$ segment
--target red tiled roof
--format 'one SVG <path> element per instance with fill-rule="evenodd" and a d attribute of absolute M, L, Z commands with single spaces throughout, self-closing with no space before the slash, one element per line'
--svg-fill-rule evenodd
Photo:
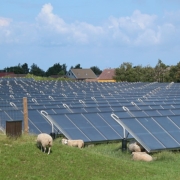
<path fill-rule="evenodd" d="M 0 72 L 0 77 L 8 76 L 13 75 L 14 75 L 14 72 Z"/>
<path fill-rule="evenodd" d="M 103 70 L 103 71 L 98 78 L 100 80 L 112 80 L 113 78 L 114 75 L 115 77 L 115 69 L 107 69 Z"/>

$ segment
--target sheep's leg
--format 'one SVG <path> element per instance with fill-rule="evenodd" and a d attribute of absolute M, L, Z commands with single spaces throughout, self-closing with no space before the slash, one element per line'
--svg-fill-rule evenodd
<path fill-rule="evenodd" d="M 44 147 L 44 154 L 46 151 L 46 147 Z"/>
<path fill-rule="evenodd" d="M 43 151 L 42 145 L 41 147 L 41 151 Z"/>
<path fill-rule="evenodd" d="M 49 146 L 48 154 L 50 154 L 50 150 L 51 148 Z"/>

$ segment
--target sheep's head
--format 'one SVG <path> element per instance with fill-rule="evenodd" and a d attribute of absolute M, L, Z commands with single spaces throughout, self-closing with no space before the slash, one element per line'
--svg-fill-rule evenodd
<path fill-rule="evenodd" d="M 64 142 L 64 144 L 67 144 L 68 142 L 67 138 Z"/>
<path fill-rule="evenodd" d="M 65 141 L 68 140 L 63 138 L 62 140 L 62 144 L 65 144 Z"/>

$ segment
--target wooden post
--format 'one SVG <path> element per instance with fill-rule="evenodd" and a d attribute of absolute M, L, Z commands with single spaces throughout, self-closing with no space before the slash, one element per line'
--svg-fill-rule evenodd
<path fill-rule="evenodd" d="M 27 97 L 23 97 L 23 106 L 24 120 L 24 133 L 27 134 L 28 134 L 29 129 L 28 131 L 29 128 L 28 127 L 28 112 L 27 101 Z"/>

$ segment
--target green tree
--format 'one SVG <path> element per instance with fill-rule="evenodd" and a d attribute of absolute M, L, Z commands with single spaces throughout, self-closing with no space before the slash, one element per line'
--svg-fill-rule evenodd
<path fill-rule="evenodd" d="M 82 69 L 82 68 L 80 64 L 77 64 L 74 68 L 72 65 L 71 69 Z"/>
<path fill-rule="evenodd" d="M 129 81 L 130 79 L 129 80 L 130 76 L 129 78 L 130 74 L 130 69 L 132 69 L 132 63 L 127 62 L 123 62 L 125 63 L 121 64 L 119 68 L 116 68 L 115 73 L 115 77 L 113 78 L 117 81 Z"/>
<path fill-rule="evenodd" d="M 164 78 L 167 66 L 159 59 L 157 65 L 155 67 L 155 75 L 156 81 L 160 82 L 164 82 Z"/>
<path fill-rule="evenodd" d="M 58 75 L 62 76 L 66 75 L 65 74 L 64 70 L 61 70 L 58 74 Z"/>
<path fill-rule="evenodd" d="M 7 67 L 6 70 L 8 72 L 14 72 L 16 74 L 23 74 L 23 70 L 20 64 L 18 64 L 18 66 Z"/>
<path fill-rule="evenodd" d="M 102 72 L 97 66 L 93 66 L 89 68 L 97 75 L 97 76 L 101 74 Z"/>
<path fill-rule="evenodd" d="M 32 74 L 38 76 L 45 76 L 45 72 L 41 69 L 35 64 L 34 63 L 31 65 L 30 74 Z"/>
<path fill-rule="evenodd" d="M 180 62 L 178 62 L 177 65 L 173 66 L 171 66 L 169 71 L 170 81 L 173 82 L 180 82 Z"/>
<path fill-rule="evenodd" d="M 54 64 L 52 67 L 48 68 L 47 72 L 46 70 L 46 75 L 49 76 L 53 75 L 57 75 L 63 70 L 64 72 L 64 66 L 63 66 L 58 63 Z"/>
<path fill-rule="evenodd" d="M 155 80 L 155 72 L 153 67 L 152 69 L 152 67 L 148 65 L 149 66 L 144 66 L 146 67 L 142 68 L 142 75 L 141 73 L 142 76 L 141 81 L 144 82 L 154 82 Z"/>
<path fill-rule="evenodd" d="M 23 73 L 24 74 L 28 74 L 29 72 L 28 64 L 26 63 L 25 63 L 20 67 L 22 67 Z"/>

